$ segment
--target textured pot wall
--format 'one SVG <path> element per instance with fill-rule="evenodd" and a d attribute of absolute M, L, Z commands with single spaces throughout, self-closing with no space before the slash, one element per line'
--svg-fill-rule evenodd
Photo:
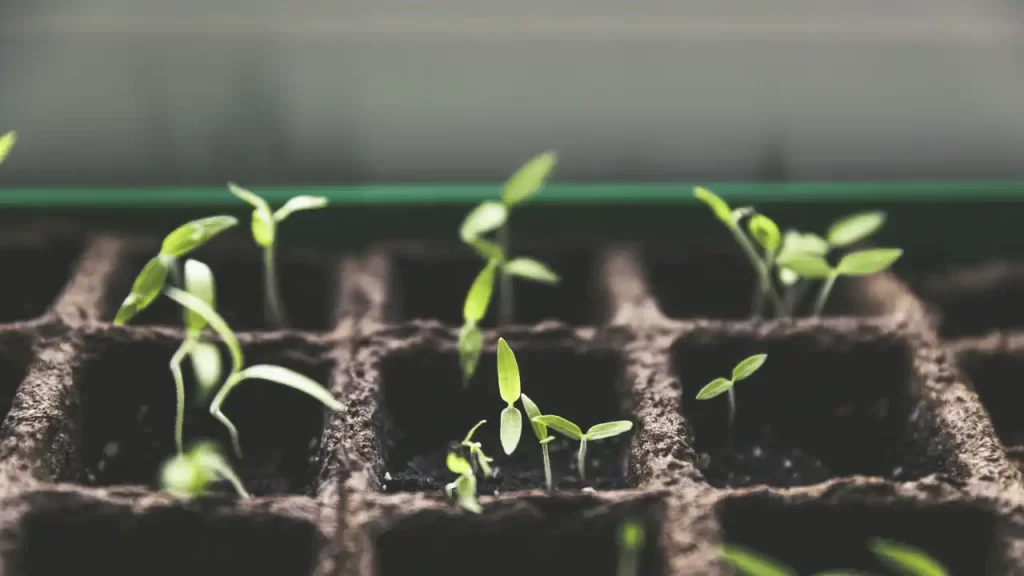
<path fill-rule="evenodd" d="M 1024 177 L 1024 10 L 1012 0 L 732 1 L 709 0 L 675 3 L 661 1 L 500 0 L 245 0 L 12 0 L 0 4 L 0 128 L 17 128 L 24 134 L 18 152 L 4 169 L 2 185 L 220 184 L 230 178 L 252 184 L 432 180 L 490 180 L 502 177 L 530 154 L 550 146 L 563 153 L 561 180 L 999 178 Z"/>

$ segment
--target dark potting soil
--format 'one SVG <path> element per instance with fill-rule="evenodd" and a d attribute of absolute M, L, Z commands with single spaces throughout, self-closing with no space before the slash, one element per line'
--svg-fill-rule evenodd
<path fill-rule="evenodd" d="M 1000 441 L 1007 447 L 1024 447 L 1024 422 L 1021 418 L 1019 408 L 1024 401 L 1024 348 L 1001 348 L 1002 343 L 996 340 L 979 344 L 980 348 L 959 355 L 959 359 L 965 375 L 977 392 L 991 420 Z"/>
<path fill-rule="evenodd" d="M 940 335 L 946 338 L 978 336 L 997 330 L 1019 328 L 1024 327 L 1024 301 L 1019 297 L 1024 289 L 1024 262 L 1000 261 L 991 261 L 974 265 L 955 266 L 921 278 L 916 284 L 922 296 L 938 315 Z"/>
<path fill-rule="evenodd" d="M 11 278 L 0 284 L 0 323 L 29 320 L 42 316 L 50 309 L 71 277 L 75 263 L 81 251 L 81 244 L 69 240 L 51 241 L 35 247 L 0 247 L 0 269 L 19 273 L 16 280 Z"/>

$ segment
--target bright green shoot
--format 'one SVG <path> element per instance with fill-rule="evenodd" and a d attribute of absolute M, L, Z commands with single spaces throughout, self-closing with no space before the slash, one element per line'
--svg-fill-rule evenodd
<path fill-rule="evenodd" d="M 902 256 L 903 250 L 895 248 L 876 248 L 847 253 L 833 268 L 824 257 L 806 254 L 794 254 L 779 262 L 802 278 L 824 280 L 813 310 L 813 315 L 818 316 L 823 312 L 826 301 L 837 279 L 841 276 L 862 276 L 881 272 L 888 268 Z"/>
<path fill-rule="evenodd" d="M 882 539 L 875 539 L 870 542 L 870 549 L 882 563 L 902 576 L 949 576 L 949 571 L 934 558 L 920 549 L 909 545 Z"/>
<path fill-rule="evenodd" d="M 949 576 L 949 572 L 935 559 L 920 549 L 905 544 L 879 539 L 872 539 L 869 543 L 869 548 L 880 562 L 900 576 Z M 739 576 L 798 576 L 797 571 L 768 556 L 740 546 L 730 544 L 719 548 L 719 556 L 734 569 Z M 865 573 L 849 570 L 824 570 L 811 576 L 858 576 Z"/>
<path fill-rule="evenodd" d="M 229 183 L 228 187 L 232 194 L 254 207 L 252 215 L 251 228 L 254 241 L 263 249 L 264 263 L 264 286 L 265 298 L 264 302 L 266 319 L 275 328 L 282 329 L 287 327 L 287 315 L 280 293 L 275 261 L 275 242 L 277 235 L 277 226 L 295 212 L 321 209 L 327 206 L 328 200 L 324 197 L 301 195 L 292 198 L 276 211 L 272 211 L 268 203 L 258 195 L 233 183 Z"/>
<path fill-rule="evenodd" d="M 177 268 L 177 258 L 186 255 L 203 245 L 222 232 L 236 225 L 237 219 L 230 216 L 214 216 L 189 222 L 177 228 L 164 238 L 159 254 L 148 261 L 134 281 L 130 292 L 115 315 L 113 324 L 122 325 L 153 303 L 160 294 L 166 283 L 169 275 L 173 275 Z"/>
<path fill-rule="evenodd" d="M 553 491 L 553 483 L 548 445 L 555 438 L 549 434 L 545 425 L 536 421 L 535 418 L 542 415 L 538 406 L 524 393 L 520 396 L 528 419 L 530 420 L 531 426 L 542 448 L 546 486 L 549 491 Z"/>
<path fill-rule="evenodd" d="M 753 375 L 765 362 L 767 358 L 767 354 L 758 354 L 745 359 L 734 367 L 731 378 L 717 378 L 702 388 L 696 396 L 696 400 L 705 400 L 713 398 L 724 393 L 728 393 L 729 410 L 728 420 L 730 435 L 734 427 L 736 407 L 734 387 L 736 383 Z"/>
<path fill-rule="evenodd" d="M 639 576 L 640 557 L 646 537 L 644 525 L 638 519 L 628 519 L 620 525 L 617 535 L 619 552 L 619 561 L 616 576 Z"/>
<path fill-rule="evenodd" d="M 522 429 L 522 416 L 519 410 L 513 405 L 521 397 L 521 385 L 519 368 L 514 353 L 503 338 L 499 338 L 497 353 L 497 372 L 500 396 L 507 405 L 501 412 L 500 423 L 500 439 L 505 455 L 511 455 L 515 450 L 520 440 Z"/>
<path fill-rule="evenodd" d="M 615 421 L 597 424 L 584 433 L 580 427 L 564 418 L 554 415 L 542 415 L 534 418 L 530 421 L 544 425 L 555 430 L 569 438 L 580 442 L 577 462 L 581 480 L 585 480 L 586 449 L 588 441 L 600 440 L 620 435 L 630 431 L 634 424 L 629 421 Z"/>
<path fill-rule="evenodd" d="M 0 137 L 0 165 L 3 164 L 15 144 L 17 140 L 17 133 L 14 131 L 10 131 L 1 136 Z"/>
<path fill-rule="evenodd" d="M 475 474 L 478 464 L 485 476 L 489 477 L 493 476 L 493 472 L 489 464 L 494 460 L 486 456 L 482 449 L 481 442 L 472 442 L 472 437 L 478 428 L 486 422 L 486 420 L 481 420 L 468 432 L 465 438 L 460 444 L 470 451 L 470 460 Z"/>
<path fill-rule="evenodd" d="M 458 475 L 456 480 L 446 485 L 445 490 L 448 497 L 452 496 L 453 492 L 457 495 L 460 505 L 467 511 L 477 514 L 482 513 L 482 508 L 477 500 L 476 493 L 476 479 L 471 464 L 465 459 L 454 453 L 449 453 L 447 459 L 447 466 L 450 471 Z"/>
<path fill-rule="evenodd" d="M 472 284 L 465 300 L 463 313 L 464 317 L 464 323 L 460 331 L 458 345 L 460 364 L 463 376 L 463 383 L 465 386 L 476 371 L 482 351 L 483 338 L 478 324 L 486 314 L 492 297 L 495 275 L 499 262 L 495 260 L 490 260 L 481 271 Z"/>
<path fill-rule="evenodd" d="M 161 484 L 164 489 L 179 497 L 188 498 L 199 496 L 205 493 L 210 484 L 222 480 L 228 481 L 242 499 L 250 497 L 238 476 L 234 473 L 229 464 L 212 442 L 202 442 L 195 445 L 186 453 L 179 453 L 166 462 L 161 471 Z"/>

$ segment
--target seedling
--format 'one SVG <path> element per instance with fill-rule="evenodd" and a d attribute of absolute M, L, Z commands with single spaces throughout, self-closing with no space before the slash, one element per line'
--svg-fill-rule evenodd
<path fill-rule="evenodd" d="M 617 576 L 639 576 L 640 555 L 645 541 L 645 530 L 643 525 L 638 519 L 628 519 L 619 528 L 618 532 L 619 560 L 617 572 Z"/>
<path fill-rule="evenodd" d="M 553 152 L 546 152 L 531 159 L 518 170 L 504 185 L 500 201 L 486 201 L 477 206 L 467 215 L 460 228 L 460 236 L 463 242 L 471 246 L 487 261 L 499 260 L 501 264 L 501 289 L 499 295 L 499 325 L 512 322 L 513 312 L 512 276 L 516 276 L 529 280 L 546 283 L 558 283 L 558 277 L 544 264 L 530 258 L 518 258 L 506 261 L 510 246 L 509 216 L 511 209 L 540 192 L 556 164 L 557 158 Z M 497 230 L 498 242 L 494 243 L 483 236 Z"/>
<path fill-rule="evenodd" d="M 585 481 L 585 462 L 587 442 L 604 439 L 620 435 L 632 429 L 633 423 L 629 421 L 615 421 L 597 424 L 584 433 L 580 427 L 564 418 L 554 415 L 542 415 L 534 418 L 530 421 L 539 423 L 554 429 L 569 438 L 580 442 L 578 454 L 578 464 L 581 481 Z"/>
<path fill-rule="evenodd" d="M 731 379 L 723 378 L 717 378 L 701 389 L 696 396 L 696 400 L 705 400 L 713 398 L 724 393 L 728 393 L 729 413 L 728 419 L 730 436 L 734 427 L 736 407 L 735 402 L 735 392 L 734 387 L 736 382 L 750 377 L 763 365 L 767 358 L 767 354 L 759 354 L 747 358 L 736 365 L 733 370 Z"/>
<path fill-rule="evenodd" d="M 204 494 L 211 483 L 222 480 L 228 481 L 242 499 L 250 497 L 239 478 L 233 471 L 214 443 L 206 441 L 195 444 L 187 453 L 179 453 L 164 464 L 160 475 L 162 488 L 180 497 L 189 498 Z"/>
<path fill-rule="evenodd" d="M 536 404 L 525 394 L 521 394 L 521 398 L 527 417 L 530 421 L 532 429 L 537 437 L 542 449 L 546 486 L 549 491 L 553 491 L 553 484 L 548 445 L 555 438 L 549 434 L 545 425 L 536 421 L 535 418 L 542 415 Z"/>
<path fill-rule="evenodd" d="M 326 207 L 328 202 L 327 198 L 305 195 L 294 196 L 276 211 L 272 211 L 269 205 L 264 199 L 250 191 L 229 182 L 229 189 L 234 195 L 253 206 L 251 229 L 255 243 L 263 249 L 264 265 L 264 310 L 267 321 L 275 328 L 282 329 L 287 327 L 287 314 L 280 294 L 275 262 L 275 242 L 277 235 L 277 226 L 295 212 L 299 211 L 320 209 Z"/>
<path fill-rule="evenodd" d="M 847 253 L 833 268 L 824 257 L 806 254 L 794 254 L 779 262 L 803 278 L 824 280 L 813 310 L 813 316 L 819 316 L 822 312 L 830 292 L 839 276 L 863 276 L 880 272 L 888 268 L 902 256 L 903 250 L 895 248 L 876 248 Z"/>
<path fill-rule="evenodd" d="M 130 292 L 119 308 L 113 321 L 114 325 L 123 325 L 140 312 L 148 307 L 159 296 L 167 281 L 168 275 L 177 276 L 177 259 L 197 249 L 225 230 L 237 224 L 237 219 L 231 216 L 214 216 L 189 222 L 177 228 L 164 238 L 159 254 L 148 261 L 134 281 Z"/>
<path fill-rule="evenodd" d="M 486 420 L 481 420 L 468 432 L 465 438 L 460 444 L 467 448 L 470 454 L 470 460 L 473 466 L 473 470 L 475 475 L 478 464 L 485 476 L 490 477 L 494 475 L 489 464 L 493 459 L 486 456 L 482 450 L 481 443 L 472 441 L 472 437 L 478 428 L 486 422 Z"/>
<path fill-rule="evenodd" d="M 949 571 L 935 559 L 920 549 L 908 545 L 881 539 L 872 539 L 869 543 L 869 548 L 879 561 L 900 576 L 949 576 Z M 725 545 L 720 548 L 719 555 L 741 576 L 799 576 L 796 571 L 775 559 L 737 545 Z M 865 573 L 846 570 L 825 570 L 811 576 L 857 576 Z"/>
<path fill-rule="evenodd" d="M 519 369 L 514 353 L 503 338 L 499 338 L 497 353 L 497 371 L 500 397 L 506 402 L 507 406 L 502 410 L 500 420 L 500 440 L 504 451 L 507 455 L 511 455 L 517 447 L 521 436 L 522 426 L 522 415 L 514 405 L 521 395 L 521 385 Z"/>
<path fill-rule="evenodd" d="M 17 140 L 17 133 L 14 131 L 10 131 L 1 136 L 0 137 L 0 164 L 3 164 Z"/>
<path fill-rule="evenodd" d="M 456 480 L 446 485 L 445 489 L 447 496 L 451 497 L 454 491 L 462 507 L 468 511 L 477 514 L 482 513 L 482 508 L 476 498 L 476 480 L 471 464 L 465 459 L 454 453 L 449 453 L 447 459 L 447 466 L 450 471 L 458 475 Z"/>

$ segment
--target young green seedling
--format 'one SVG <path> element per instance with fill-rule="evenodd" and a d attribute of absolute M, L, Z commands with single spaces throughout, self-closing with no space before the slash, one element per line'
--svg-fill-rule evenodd
<path fill-rule="evenodd" d="M 520 395 L 527 417 L 530 421 L 532 429 L 537 437 L 542 449 L 546 486 L 549 491 L 553 491 L 553 482 L 550 463 L 548 444 L 555 439 L 549 434 L 545 425 L 534 420 L 542 414 L 536 404 L 524 393 Z"/>
<path fill-rule="evenodd" d="M 490 260 L 476 278 L 467 295 L 464 305 L 464 323 L 459 333 L 458 346 L 460 361 L 464 385 L 468 384 L 478 365 L 482 349 L 483 338 L 478 323 L 485 315 L 492 296 L 495 272 L 498 265 L 498 261 Z"/>
<path fill-rule="evenodd" d="M 455 481 L 446 485 L 445 490 L 448 497 L 452 496 L 454 490 L 461 505 L 465 510 L 477 514 L 482 513 L 482 508 L 477 500 L 476 493 L 476 481 L 471 464 L 465 459 L 454 453 L 449 453 L 446 462 L 450 471 L 459 476 Z"/>
<path fill-rule="evenodd" d="M 902 256 L 903 250 L 894 248 L 877 248 L 848 253 L 839 261 L 838 265 L 833 268 L 824 257 L 805 254 L 795 254 L 779 262 L 803 278 L 824 280 L 813 310 L 813 315 L 818 316 L 823 312 L 826 301 L 837 279 L 841 276 L 863 276 L 880 272 L 888 268 Z"/>
<path fill-rule="evenodd" d="M 10 131 L 1 136 L 0 137 L 0 165 L 3 164 L 16 142 L 17 138 L 17 133 L 14 131 Z"/>
<path fill-rule="evenodd" d="M 645 529 L 642 523 L 636 519 L 627 519 L 619 528 L 618 533 L 619 561 L 616 576 L 639 576 L 640 555 L 645 541 Z"/>
<path fill-rule="evenodd" d="M 519 369 L 514 353 L 503 338 L 499 338 L 497 352 L 497 371 L 500 397 L 508 405 L 502 410 L 500 420 L 500 439 L 504 452 L 508 455 L 512 455 L 518 444 L 521 436 L 522 426 L 522 415 L 514 405 L 521 395 L 521 385 Z"/>
<path fill-rule="evenodd" d="M 542 415 L 534 418 L 530 421 L 542 424 L 555 430 L 569 438 L 580 442 L 577 461 L 581 480 L 585 481 L 585 460 L 588 441 L 594 441 L 620 435 L 632 429 L 633 423 L 629 421 L 615 421 L 597 424 L 584 433 L 580 427 L 564 418 L 554 415 Z"/>
<path fill-rule="evenodd" d="M 233 471 L 227 461 L 220 453 L 215 444 L 208 442 L 202 442 L 195 445 L 186 453 L 178 453 L 163 465 L 160 476 L 162 488 L 180 497 L 189 498 L 204 494 L 211 483 L 221 480 L 227 480 L 242 498 L 250 497 L 239 478 Z"/>
<path fill-rule="evenodd" d="M 251 205 L 254 209 L 252 214 L 251 229 L 254 241 L 263 249 L 264 263 L 264 286 L 265 298 L 264 302 L 266 319 L 275 328 L 282 329 L 287 326 L 287 317 L 283 301 L 280 294 L 275 262 L 275 242 L 277 235 L 277 226 L 293 213 L 299 211 L 320 209 L 326 207 L 328 202 L 327 198 L 307 195 L 294 196 L 276 211 L 272 211 L 269 205 L 264 199 L 250 191 L 229 182 L 228 187 L 232 194 Z"/>
<path fill-rule="evenodd" d="M 499 293 L 499 324 L 504 325 L 512 322 L 513 308 L 512 278 L 516 276 L 533 281 L 552 284 L 558 282 L 558 276 L 541 262 L 528 258 L 506 259 L 510 249 L 509 215 L 512 209 L 539 192 L 554 169 L 557 159 L 553 152 L 546 152 L 531 159 L 518 170 L 504 185 L 500 201 L 486 201 L 477 206 L 467 215 L 460 228 L 460 236 L 463 242 L 472 247 L 487 261 L 499 260 L 500 264 L 501 280 L 501 289 Z M 484 236 L 496 230 L 498 235 L 498 243 L 487 240 Z"/>
<path fill-rule="evenodd" d="M 701 389 L 696 396 L 696 400 L 705 400 L 713 398 L 727 392 L 728 396 L 728 419 L 729 431 L 731 436 L 734 427 L 736 407 L 734 386 L 736 382 L 750 377 L 763 365 L 767 358 L 767 354 L 759 354 L 747 358 L 736 365 L 733 370 L 731 379 L 723 378 L 717 378 Z"/>
<path fill-rule="evenodd" d="M 949 576 L 950 572 L 939 562 L 921 549 L 909 545 L 882 539 L 873 539 L 869 544 L 870 549 L 877 558 L 888 567 L 903 576 Z"/>
<path fill-rule="evenodd" d="M 237 224 L 237 219 L 230 216 L 214 216 L 189 222 L 177 228 L 164 238 L 159 254 L 148 261 L 134 281 L 130 292 L 117 312 L 113 321 L 114 325 L 122 325 L 146 308 L 159 296 L 167 281 L 168 275 L 173 275 L 177 268 L 177 259 L 193 251 L 208 242 L 215 236 Z"/>
<path fill-rule="evenodd" d="M 482 420 L 474 425 L 460 444 L 469 450 L 470 454 L 470 460 L 473 466 L 474 475 L 476 473 L 477 463 L 485 476 L 490 477 L 494 475 L 489 464 L 493 459 L 486 456 L 482 450 L 481 442 L 472 442 L 472 437 L 478 428 L 486 422 L 486 420 Z"/>

